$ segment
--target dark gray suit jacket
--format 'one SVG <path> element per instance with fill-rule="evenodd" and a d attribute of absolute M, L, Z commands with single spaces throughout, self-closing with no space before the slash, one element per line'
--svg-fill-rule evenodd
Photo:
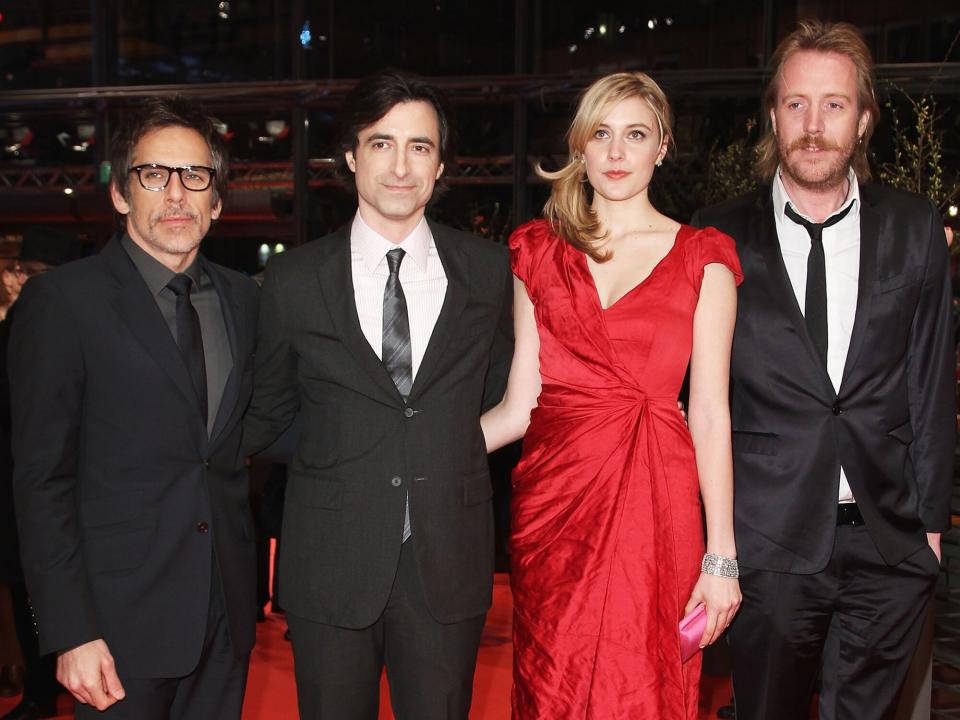
<path fill-rule="evenodd" d="M 219 566 L 232 644 L 238 657 L 245 657 L 254 643 L 255 561 L 246 469 L 240 454 L 241 418 L 251 393 L 258 290 L 252 279 L 200 259 L 219 296 L 234 364 L 210 435 L 184 361 L 152 294 L 117 238 L 97 255 L 30 279 L 18 302 L 9 352 L 15 468 L 14 483 L 25 576 L 37 617 L 41 652 L 61 651 L 103 636 L 123 677 L 178 677 L 192 672 L 201 653 L 207 622 L 212 569 Z"/>
<path fill-rule="evenodd" d="M 349 227 L 270 260 L 265 275 L 256 358 L 255 393 L 245 423 L 244 445 L 251 454 L 273 443 L 299 413 L 303 426 L 289 473 L 281 548 L 282 601 L 285 609 L 305 619 L 356 629 L 373 624 L 386 605 L 398 565 L 406 496 L 409 491 L 414 552 L 431 614 L 441 623 L 453 622 L 485 613 L 491 603 L 493 554 L 492 493 L 479 416 L 502 395 L 512 352 L 512 279 L 505 247 L 431 222 L 430 227 L 448 280 L 445 300 L 406 404 L 360 329 L 352 284 Z"/>
<path fill-rule="evenodd" d="M 803 574 L 821 571 L 831 555 L 835 535 L 839 473 L 842 464 L 867 527 L 886 563 L 895 564 L 925 544 L 925 533 L 948 530 L 955 435 L 953 334 L 951 328 L 949 271 L 943 225 L 933 205 L 923 197 L 875 185 L 862 185 L 860 269 L 855 323 L 839 392 L 835 392 L 825 368 L 817 357 L 781 257 L 769 185 L 731 202 L 698 212 L 693 224 L 716 227 L 735 238 L 745 280 L 740 288 L 732 360 L 731 392 L 735 489 L 735 527 L 738 557 L 744 567 Z"/>

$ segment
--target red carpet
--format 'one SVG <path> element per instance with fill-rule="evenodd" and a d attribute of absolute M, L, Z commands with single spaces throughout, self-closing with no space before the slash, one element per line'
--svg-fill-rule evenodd
<path fill-rule="evenodd" d="M 282 615 L 268 614 L 267 621 L 258 625 L 258 641 L 252 656 L 243 720 L 296 720 L 297 716 L 292 657 L 289 643 L 282 638 L 286 626 Z M 510 720 L 509 700 L 511 679 L 511 653 L 510 634 L 512 605 L 507 576 L 498 574 L 494 590 L 494 604 L 489 614 L 482 641 L 474 687 L 474 697 L 471 720 Z M 716 708 L 730 700 L 730 679 L 704 675 L 701 690 L 701 720 L 715 717 Z M 380 720 L 393 719 L 385 680 L 381 686 L 381 705 Z M 60 699 L 61 720 L 72 718 L 71 703 L 65 694 Z M 16 704 L 17 698 L 0 700 L 0 716 Z"/>

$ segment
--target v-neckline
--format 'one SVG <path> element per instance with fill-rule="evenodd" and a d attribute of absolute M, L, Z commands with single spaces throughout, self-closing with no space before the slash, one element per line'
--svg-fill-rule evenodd
<path fill-rule="evenodd" d="M 604 313 L 614 308 L 626 298 L 633 294 L 646 284 L 678 247 L 680 235 L 685 226 L 681 223 L 675 234 L 672 245 L 659 261 L 655 264 L 648 274 L 609 305 L 604 308 L 596 281 L 590 269 L 586 254 L 581 251 L 576 251 L 591 285 L 593 297 L 600 311 Z"/>

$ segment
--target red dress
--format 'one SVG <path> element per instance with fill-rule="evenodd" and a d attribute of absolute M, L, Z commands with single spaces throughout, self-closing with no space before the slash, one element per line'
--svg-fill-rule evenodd
<path fill-rule="evenodd" d="M 542 390 L 523 443 L 523 455 L 513 475 L 511 584 L 515 603 L 513 712 L 515 720 L 696 720 L 701 657 L 680 663 L 678 623 L 696 580 L 704 549 L 698 481 L 692 440 L 676 402 L 691 354 L 694 315 L 705 264 L 722 263 L 743 280 L 733 241 L 718 231 L 681 226 L 671 249 L 645 280 L 604 311 L 584 255 L 552 233 L 546 221 L 534 221 L 517 229 L 510 239 L 513 271 L 524 283 L 534 306 L 539 335 Z"/>

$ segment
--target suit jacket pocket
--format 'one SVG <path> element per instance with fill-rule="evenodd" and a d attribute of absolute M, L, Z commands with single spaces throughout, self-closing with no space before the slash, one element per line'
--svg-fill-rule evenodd
<path fill-rule="evenodd" d="M 143 514 L 144 506 L 144 496 L 142 492 L 134 491 L 133 492 L 119 493 L 83 500 L 80 505 L 80 524 L 92 534 L 114 534 L 118 531 L 122 531 L 122 527 Z"/>
<path fill-rule="evenodd" d="M 493 490 L 488 470 L 485 470 L 466 476 L 463 481 L 464 499 L 464 505 L 468 506 L 480 504 L 491 500 L 493 494 Z"/>
<path fill-rule="evenodd" d="M 776 434 L 745 431 L 740 431 L 734 430 L 732 436 L 733 452 L 738 453 L 764 455 L 773 456 L 778 454 L 779 439 Z"/>
<path fill-rule="evenodd" d="M 289 495 L 293 495 L 296 500 L 307 506 L 331 510 L 340 510 L 343 503 L 343 484 L 338 481 L 306 477 L 302 477 L 297 479 L 293 493 L 288 493 L 288 502 L 290 498 Z"/>
<path fill-rule="evenodd" d="M 903 443 L 905 445 L 909 445 L 913 440 L 912 426 L 909 420 L 908 421 L 888 431 L 887 434 Z"/>
<path fill-rule="evenodd" d="M 155 520 L 144 511 L 144 496 L 139 491 L 106 496 L 82 501 L 80 508 L 84 553 L 88 571 L 96 573 L 132 569 L 141 566 L 149 551 L 155 530 Z"/>
<path fill-rule="evenodd" d="M 887 278 L 879 279 L 875 282 L 874 291 L 877 294 L 883 294 L 904 288 L 919 282 L 922 272 L 922 268 L 918 267 L 911 267 L 896 275 Z"/>

